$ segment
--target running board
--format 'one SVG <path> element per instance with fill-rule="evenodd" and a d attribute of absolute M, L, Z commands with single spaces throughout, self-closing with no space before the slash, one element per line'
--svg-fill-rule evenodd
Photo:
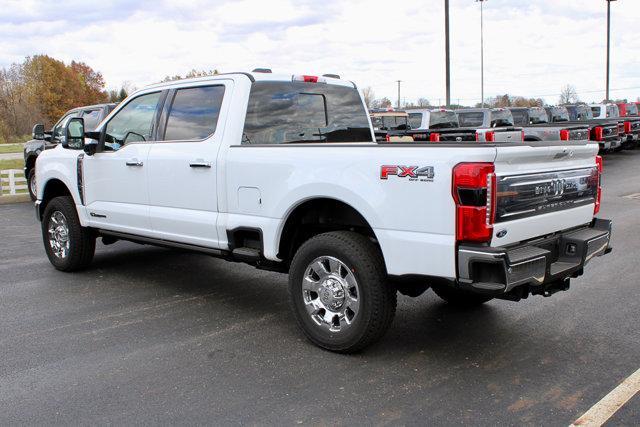
<path fill-rule="evenodd" d="M 228 251 L 221 250 L 213 248 L 165 240 L 135 235 L 113 231 L 99 229 L 98 233 L 103 236 L 107 236 L 114 237 L 121 240 L 131 241 L 132 242 L 170 248 L 175 248 L 193 251 L 207 254 L 219 257 L 228 257 L 229 253 Z"/>

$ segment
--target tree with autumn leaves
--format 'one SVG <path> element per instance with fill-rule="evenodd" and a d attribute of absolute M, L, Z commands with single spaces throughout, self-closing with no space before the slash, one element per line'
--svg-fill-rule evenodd
<path fill-rule="evenodd" d="M 14 64 L 5 69 L 0 69 L 0 140 L 8 141 L 29 133 L 34 123 L 43 122 L 47 128 L 57 121 L 67 110 L 80 106 L 107 102 L 108 98 L 102 74 L 93 70 L 88 64 L 73 61 L 68 64 L 46 55 L 38 55 L 26 58 L 22 64 Z"/>

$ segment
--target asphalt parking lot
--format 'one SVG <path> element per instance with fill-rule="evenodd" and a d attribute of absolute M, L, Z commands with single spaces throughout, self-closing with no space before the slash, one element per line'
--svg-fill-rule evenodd
<path fill-rule="evenodd" d="M 571 289 L 548 298 L 534 297 L 521 302 L 493 301 L 469 312 L 450 308 L 430 292 L 416 299 L 401 296 L 396 318 L 386 338 L 362 354 L 347 356 L 325 352 L 308 343 L 298 331 L 288 307 L 285 276 L 202 256 L 120 242 L 107 247 L 99 244 L 93 266 L 83 273 L 67 274 L 55 271 L 47 260 L 31 204 L 0 205 L 0 424 L 176 423 L 243 424 L 381 424 L 568 425 L 640 367 L 640 264 L 640 199 L 622 197 L 640 191 L 640 150 L 606 155 L 602 217 L 614 219 L 613 253 L 592 263 L 582 278 L 573 281 Z M 636 395 L 610 420 L 609 425 L 638 425 L 640 421 L 640 395 Z"/>

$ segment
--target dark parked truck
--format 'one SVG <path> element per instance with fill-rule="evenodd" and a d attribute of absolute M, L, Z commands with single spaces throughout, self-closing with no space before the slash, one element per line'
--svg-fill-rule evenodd
<path fill-rule="evenodd" d="M 619 135 L 618 123 L 618 119 L 594 119 L 591 112 L 589 112 L 590 107 L 582 104 L 565 106 L 551 106 L 545 108 L 550 122 L 559 123 L 565 126 L 586 123 L 589 127 L 589 140 L 599 143 L 600 149 L 604 152 L 619 147 L 621 143 Z"/>
<path fill-rule="evenodd" d="M 522 127 L 525 141 L 555 141 L 560 140 L 564 141 L 585 140 L 589 140 L 589 126 L 585 123 L 575 123 L 549 122 L 548 115 L 544 108 L 540 107 L 514 107 L 509 109 L 513 117 L 515 125 Z"/>
<path fill-rule="evenodd" d="M 638 141 L 640 138 L 640 118 L 638 112 L 638 106 L 634 103 L 619 103 L 618 106 L 620 116 L 624 121 L 624 130 L 626 138 L 625 145 L 626 148 L 634 148 L 638 145 Z"/>
<path fill-rule="evenodd" d="M 448 142 L 477 141 L 477 131 L 473 128 L 462 128 L 459 126 L 458 117 L 453 110 L 441 109 L 421 109 L 408 111 L 409 119 L 411 130 L 405 132 L 412 137 L 414 141 L 423 142 Z"/>
<path fill-rule="evenodd" d="M 510 142 L 523 141 L 524 137 L 522 129 L 514 126 L 513 117 L 510 111 L 504 108 L 474 108 L 455 110 L 458 117 L 460 128 L 473 128 L 477 136 L 476 140 L 483 142 Z"/>
<path fill-rule="evenodd" d="M 53 148 L 64 139 L 64 128 L 69 119 L 76 117 L 83 117 L 86 130 L 92 130 L 114 109 L 116 104 L 100 104 L 90 106 L 80 107 L 67 111 L 57 122 L 50 131 L 46 132 L 43 125 L 36 125 L 33 130 L 32 139 L 25 144 L 24 149 L 25 173 L 28 183 L 28 189 L 32 200 L 36 200 L 35 166 L 37 157 L 42 151 Z"/>
<path fill-rule="evenodd" d="M 611 145 L 611 149 L 620 150 L 623 148 L 623 143 L 628 147 L 626 142 L 627 138 L 625 131 L 625 120 L 620 117 L 620 113 L 617 105 L 612 103 L 603 103 L 601 104 L 591 104 L 590 106 L 594 119 L 598 119 L 607 121 L 607 123 L 616 123 L 617 127 L 618 135 L 617 143 Z"/>
<path fill-rule="evenodd" d="M 594 118 L 593 113 L 590 106 L 586 104 L 567 104 L 563 106 L 567 110 L 571 122 L 584 123 L 590 127 L 590 140 L 598 143 L 602 152 L 607 151 L 613 147 L 619 146 L 621 140 L 618 133 L 618 121 L 614 119 L 610 119 Z"/>

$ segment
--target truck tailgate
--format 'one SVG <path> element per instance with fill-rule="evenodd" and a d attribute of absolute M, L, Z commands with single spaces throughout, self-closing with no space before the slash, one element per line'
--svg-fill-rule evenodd
<path fill-rule="evenodd" d="M 523 150 L 519 147 L 509 146 L 497 146 L 495 163 L 496 183 L 496 206 L 494 230 L 491 246 L 504 246 L 590 223 L 593 219 L 593 215 L 598 183 L 598 175 L 595 158 L 598 150 L 598 144 L 548 145 L 534 145 Z"/>

